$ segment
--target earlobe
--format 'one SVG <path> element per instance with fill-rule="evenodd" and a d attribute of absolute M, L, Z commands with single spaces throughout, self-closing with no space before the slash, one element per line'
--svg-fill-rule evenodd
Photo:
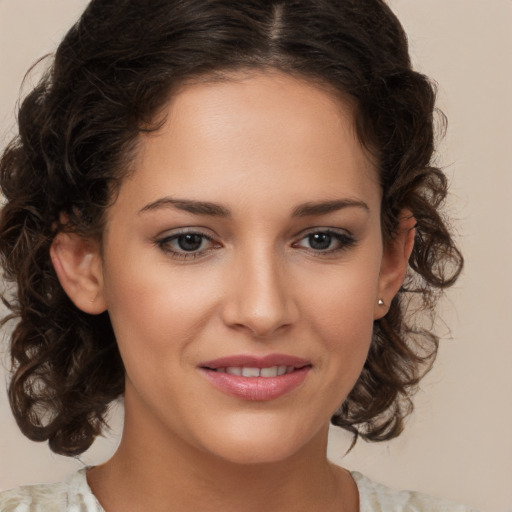
<path fill-rule="evenodd" d="M 383 250 L 383 255 L 379 279 L 378 299 L 375 308 L 374 319 L 382 318 L 388 311 L 392 300 L 403 284 L 408 266 L 409 259 L 413 249 L 416 232 L 416 220 L 409 210 L 403 210 L 400 216 L 400 221 L 396 236 L 386 244 Z"/>
<path fill-rule="evenodd" d="M 81 310 L 90 314 L 99 314 L 105 311 L 107 307 L 103 292 L 103 278 L 102 263 L 97 242 L 82 237 L 75 233 L 67 232 L 60 232 L 55 237 L 50 249 L 52 263 L 62 287 L 73 303 Z"/>

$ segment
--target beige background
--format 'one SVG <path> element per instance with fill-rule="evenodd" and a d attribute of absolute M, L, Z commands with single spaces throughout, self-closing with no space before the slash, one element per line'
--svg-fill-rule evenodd
<path fill-rule="evenodd" d="M 452 331 L 443 327 L 444 336 L 437 365 L 424 382 L 416 401 L 416 411 L 402 437 L 392 442 L 378 445 L 358 444 L 349 457 L 341 457 L 348 445 L 343 433 L 333 433 L 329 454 L 333 460 L 395 487 L 416 489 L 472 505 L 489 512 L 512 512 L 512 345 L 509 330 L 512 298 L 512 0 L 392 0 L 391 4 L 401 19 L 410 37 L 412 54 L 417 67 L 440 82 L 440 105 L 450 119 L 449 132 L 441 147 L 441 158 L 452 180 L 451 212 L 455 215 L 467 262 L 463 277 L 443 305 L 443 318 Z M 0 148 L 4 145 L 12 132 L 15 104 L 23 74 L 34 60 L 54 48 L 66 29 L 83 9 L 87 0 L 0 0 Z M 51 454 L 45 445 L 32 443 L 19 434 L 8 409 L 3 383 L 6 377 L 4 372 L 0 377 L 0 490 L 24 483 L 58 480 L 81 463 Z M 101 440 L 81 459 L 87 463 L 100 462 L 114 449 L 120 428 L 120 413 L 114 415 L 112 436 Z M 0 350 L 5 353 L 5 339 Z"/>

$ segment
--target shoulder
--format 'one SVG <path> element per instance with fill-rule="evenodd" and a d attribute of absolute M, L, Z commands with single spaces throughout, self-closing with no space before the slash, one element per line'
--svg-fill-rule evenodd
<path fill-rule="evenodd" d="M 86 468 L 84 468 L 62 482 L 55 483 L 24 486 L 0 492 L 0 512 L 66 512 L 70 511 L 77 512 L 104 512 L 88 486 L 86 478 Z"/>
<path fill-rule="evenodd" d="M 351 473 L 358 486 L 360 498 L 360 512 L 478 512 L 477 510 L 442 499 L 438 499 L 422 493 L 411 491 L 397 491 L 371 480 L 360 473 L 353 471 Z"/>

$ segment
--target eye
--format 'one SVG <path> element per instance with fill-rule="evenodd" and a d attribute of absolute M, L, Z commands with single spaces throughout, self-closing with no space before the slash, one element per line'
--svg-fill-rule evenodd
<path fill-rule="evenodd" d="M 178 249 L 188 252 L 194 252 L 199 250 L 203 245 L 205 241 L 205 237 L 199 234 L 193 233 L 183 234 L 176 237 L 173 241 Z"/>
<path fill-rule="evenodd" d="M 297 242 L 293 246 L 308 249 L 315 252 L 324 253 L 331 253 L 347 249 L 349 247 L 355 243 L 355 239 L 350 235 L 344 232 L 340 232 L 329 229 L 319 230 L 308 233 Z"/>
<path fill-rule="evenodd" d="M 191 231 L 189 232 L 180 232 L 155 240 L 156 245 L 163 251 L 178 259 L 193 259 L 204 255 L 210 251 L 221 246 L 214 241 L 212 237 L 200 232 Z"/>

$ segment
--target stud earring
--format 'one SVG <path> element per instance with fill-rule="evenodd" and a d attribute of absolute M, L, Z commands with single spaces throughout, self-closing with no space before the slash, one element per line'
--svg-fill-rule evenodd
<path fill-rule="evenodd" d="M 383 300 L 382 299 L 378 299 L 378 305 L 380 306 L 384 306 L 385 304 Z"/>

